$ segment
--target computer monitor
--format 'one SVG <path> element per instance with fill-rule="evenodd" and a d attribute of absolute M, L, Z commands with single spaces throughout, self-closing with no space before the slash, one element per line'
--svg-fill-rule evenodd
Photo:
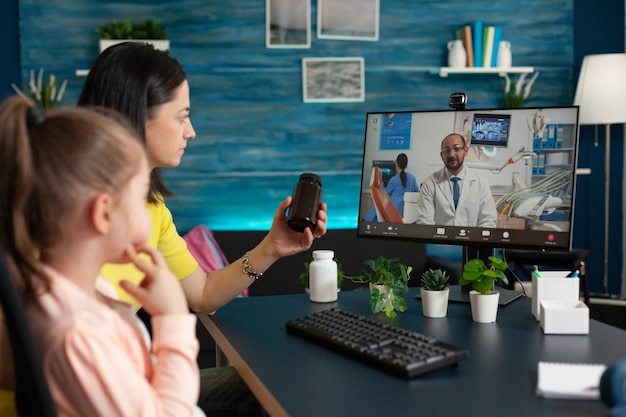
<path fill-rule="evenodd" d="M 372 167 L 378 167 L 381 169 L 383 185 L 386 186 L 388 185 L 388 181 L 396 174 L 396 165 L 395 160 L 373 160 L 371 166 Z"/>
<path fill-rule="evenodd" d="M 507 147 L 509 135 L 511 114 L 485 113 L 475 113 L 473 117 L 471 136 L 471 141 L 474 146 L 493 147 Z"/>
<path fill-rule="evenodd" d="M 359 237 L 381 237 L 393 239 L 408 239 L 432 243 L 489 247 L 571 251 L 573 227 L 579 125 L 577 105 L 537 108 L 382 112 L 367 113 L 366 117 L 359 214 L 357 233 Z M 364 220 L 364 216 L 373 206 L 370 187 L 374 161 L 395 160 L 400 152 L 408 155 L 407 171 L 415 176 L 420 187 L 420 192 L 403 195 L 403 223 L 389 223 Z M 463 164 L 467 173 L 461 192 L 458 209 L 454 209 L 451 196 L 453 191 L 452 181 L 428 178 L 435 173 L 446 176 L 442 154 L 442 140 L 451 133 L 459 134 L 468 145 Z M 479 119 L 499 124 L 501 133 L 506 131 L 506 146 L 485 147 L 483 139 L 472 138 L 474 120 Z M 400 141 L 389 147 L 389 114 L 402 121 L 402 132 Z M 486 196 L 481 200 L 476 187 L 470 194 L 469 180 L 486 185 Z"/>

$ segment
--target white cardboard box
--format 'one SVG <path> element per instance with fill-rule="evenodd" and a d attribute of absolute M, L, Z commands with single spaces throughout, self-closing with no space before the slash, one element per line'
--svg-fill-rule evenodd
<path fill-rule="evenodd" d="M 589 334 L 589 309 L 582 301 L 541 301 L 541 317 L 540 324 L 545 334 Z"/>
<path fill-rule="evenodd" d="M 570 271 L 541 271 L 542 278 L 538 278 L 532 273 L 532 312 L 537 321 L 540 321 L 541 315 L 540 306 L 542 301 L 580 301 L 580 285 L 579 278 L 566 278 Z"/>

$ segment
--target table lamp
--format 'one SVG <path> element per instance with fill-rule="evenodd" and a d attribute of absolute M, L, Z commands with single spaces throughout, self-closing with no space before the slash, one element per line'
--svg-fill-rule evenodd
<path fill-rule="evenodd" d="M 608 277 L 609 211 L 610 157 L 610 124 L 626 124 L 626 53 L 614 53 L 610 54 L 589 55 L 584 57 L 573 104 L 579 106 L 579 124 L 584 125 L 605 125 L 605 193 L 604 234 L 604 264 L 603 287 L 604 294 L 608 294 Z"/>

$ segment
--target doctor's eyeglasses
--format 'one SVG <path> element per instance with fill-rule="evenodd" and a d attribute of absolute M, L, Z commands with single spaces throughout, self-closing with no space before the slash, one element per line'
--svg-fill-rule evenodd
<path fill-rule="evenodd" d="M 453 153 L 458 153 L 465 149 L 465 147 L 461 145 L 452 145 L 454 146 L 443 148 L 440 152 L 440 154 L 444 155 L 445 154 L 449 155 Z"/>

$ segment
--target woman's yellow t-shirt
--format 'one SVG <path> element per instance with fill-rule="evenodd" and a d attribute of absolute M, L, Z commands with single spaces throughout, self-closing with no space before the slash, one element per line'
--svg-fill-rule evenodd
<path fill-rule="evenodd" d="M 158 202 L 148 204 L 148 210 L 152 218 L 152 227 L 148 243 L 149 245 L 158 249 L 165 258 L 171 271 L 181 280 L 188 276 L 197 269 L 198 264 L 189 251 L 184 239 L 177 232 L 171 213 L 162 200 Z M 115 287 L 121 300 L 133 304 L 137 311 L 142 305 L 119 287 L 120 280 L 125 279 L 137 285 L 143 278 L 143 273 L 131 264 L 106 264 L 101 271 L 101 275 L 108 279 Z"/>

